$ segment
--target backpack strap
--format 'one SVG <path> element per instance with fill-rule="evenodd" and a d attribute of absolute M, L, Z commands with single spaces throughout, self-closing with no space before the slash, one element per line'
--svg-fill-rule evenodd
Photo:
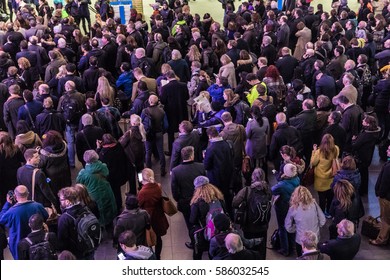
<path fill-rule="evenodd" d="M 31 247 L 33 244 L 32 240 L 28 237 L 25 238 L 25 239 L 29 244 Z"/>
<path fill-rule="evenodd" d="M 93 150 L 85 134 L 83 130 L 81 132 L 85 141 L 86 141 L 87 145 L 90 150 Z"/>
<path fill-rule="evenodd" d="M 28 115 L 29 119 L 31 123 L 31 126 L 34 130 L 35 128 L 35 124 L 32 117 L 28 107 L 26 103 L 24 106 L 24 107 Z"/>
<path fill-rule="evenodd" d="M 34 202 L 35 194 L 35 183 L 36 179 L 35 181 L 36 173 L 37 173 L 39 169 L 37 168 L 36 167 L 33 171 L 32 176 L 32 199 Z"/>

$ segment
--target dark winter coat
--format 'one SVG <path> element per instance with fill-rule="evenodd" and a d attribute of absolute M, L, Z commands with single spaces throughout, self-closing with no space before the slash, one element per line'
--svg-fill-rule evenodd
<path fill-rule="evenodd" d="M 131 164 L 135 165 L 137 172 L 140 172 L 144 168 L 145 152 L 145 148 L 141 133 L 138 126 L 132 126 L 119 140 L 122 146 L 127 157 Z"/>
<path fill-rule="evenodd" d="M 113 146 L 103 147 L 99 152 L 99 158 L 102 162 L 106 164 L 109 172 L 107 179 L 113 189 L 120 189 L 121 186 L 126 183 L 127 179 L 127 161 L 125 153 L 122 146 L 118 143 Z"/>
<path fill-rule="evenodd" d="M 198 132 L 197 131 L 193 131 L 189 133 L 180 133 L 178 138 L 175 139 L 172 146 L 172 150 L 170 166 L 170 170 L 177 166 L 182 162 L 181 153 L 181 149 L 187 146 L 190 146 L 194 147 L 194 155 L 195 159 L 193 159 L 197 162 L 201 162 L 201 152 L 199 149 L 199 145 L 200 137 Z"/>
<path fill-rule="evenodd" d="M 96 140 L 101 140 L 104 133 L 103 129 L 99 127 L 91 125 L 87 125 L 89 126 L 85 126 L 82 130 L 77 133 L 76 138 L 76 142 L 75 140 L 76 145 L 77 157 L 84 167 L 85 166 L 85 162 L 83 158 L 84 152 L 91 149 L 94 150 L 96 149 Z"/>
<path fill-rule="evenodd" d="M 8 132 L 11 138 L 14 140 L 16 136 L 16 126 L 18 118 L 18 111 L 20 107 L 24 105 L 24 101 L 22 97 L 9 97 L 7 101 L 4 103 L 3 110 L 4 108 L 3 113 L 4 121 L 7 127 Z"/>
<path fill-rule="evenodd" d="M 44 109 L 42 113 L 38 114 L 36 118 L 36 130 L 37 134 L 41 137 L 49 130 L 53 130 L 57 131 L 62 134 L 64 130 L 65 132 L 66 122 L 65 120 L 64 115 L 53 109 Z"/>
<path fill-rule="evenodd" d="M 346 170 L 340 169 L 334 177 L 333 181 L 330 187 L 333 189 L 334 185 L 339 181 L 342 180 L 346 180 L 352 184 L 355 190 L 355 191 L 359 191 L 361 183 L 361 177 L 360 173 L 358 169 L 354 170 Z"/>

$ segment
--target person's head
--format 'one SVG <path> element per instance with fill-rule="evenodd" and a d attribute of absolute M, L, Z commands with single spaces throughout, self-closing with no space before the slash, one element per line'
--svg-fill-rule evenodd
<path fill-rule="evenodd" d="M 75 82 L 70 80 L 66 82 L 64 86 L 66 92 L 70 92 L 75 90 L 76 88 Z"/>
<path fill-rule="evenodd" d="M 159 100 L 157 96 L 155 95 L 150 95 L 148 100 L 150 105 L 150 106 L 154 106 L 157 105 Z"/>
<path fill-rule="evenodd" d="M 194 183 L 194 193 L 190 203 L 191 205 L 197 202 L 201 199 L 205 201 L 207 203 L 209 203 L 215 200 L 223 200 L 224 198 L 222 192 L 215 186 L 209 183 L 209 179 L 205 176 L 199 176 L 195 178 Z"/>
<path fill-rule="evenodd" d="M 302 104 L 302 109 L 305 110 L 312 110 L 314 107 L 314 101 L 311 99 L 305 99 Z"/>
<path fill-rule="evenodd" d="M 258 168 L 255 168 L 252 174 L 251 178 L 251 182 L 252 184 L 256 182 L 264 182 L 265 180 L 265 173 L 262 168 L 256 167 Z"/>
<path fill-rule="evenodd" d="M 15 197 L 18 202 L 20 202 L 27 201 L 29 194 L 28 188 L 27 187 L 23 185 L 18 185 L 14 190 Z"/>
<path fill-rule="evenodd" d="M 279 79 L 280 75 L 279 70 L 275 67 L 277 66 L 271 65 L 267 68 L 266 74 L 265 72 L 265 77 L 269 77 L 270 78 L 274 81 L 277 81 Z"/>
<path fill-rule="evenodd" d="M 29 220 L 28 224 L 32 231 L 37 231 L 43 229 L 44 220 L 43 219 L 42 215 L 38 214 L 33 214 L 29 219 Z"/>
<path fill-rule="evenodd" d="M 142 171 L 142 184 L 155 183 L 155 179 L 154 172 L 152 169 L 148 168 L 144 168 Z"/>
<path fill-rule="evenodd" d="M 287 145 L 285 145 L 280 148 L 280 153 L 282 157 L 285 161 L 288 161 L 294 159 L 296 156 L 296 151 L 294 147 Z"/>
<path fill-rule="evenodd" d="M 343 211 L 347 211 L 350 207 L 352 204 L 352 196 L 354 195 L 355 191 L 353 185 L 348 181 L 344 179 L 340 179 L 342 180 L 337 181 L 333 188 L 334 194 L 334 198 L 339 201 L 339 205 L 338 207 Z"/>
<path fill-rule="evenodd" d="M 355 157 L 349 156 L 345 156 L 342 160 L 341 165 L 341 169 L 344 170 L 349 170 L 353 171 L 356 170 L 356 162 L 354 158 Z"/>
<path fill-rule="evenodd" d="M 300 206 L 305 210 L 308 209 L 309 206 L 313 204 L 315 200 L 314 199 L 310 192 L 306 187 L 302 186 L 298 186 L 293 192 L 290 199 L 290 206 L 296 209 Z"/>
<path fill-rule="evenodd" d="M 105 133 L 102 137 L 102 142 L 101 142 L 103 146 L 106 145 L 111 145 L 117 143 L 117 141 L 111 134 L 107 133 Z"/>
<path fill-rule="evenodd" d="M 224 112 L 221 116 L 221 118 L 223 122 L 225 125 L 232 122 L 233 120 L 232 116 L 231 116 L 230 112 Z"/>
<path fill-rule="evenodd" d="M 324 95 L 320 95 L 317 97 L 317 101 L 316 101 L 318 109 L 322 109 L 329 108 L 331 104 L 331 101 L 328 96 Z"/>
<path fill-rule="evenodd" d="M 84 152 L 83 158 L 87 165 L 88 164 L 92 164 L 98 161 L 99 159 L 99 155 L 95 152 L 97 151 L 92 150 L 88 150 Z"/>
<path fill-rule="evenodd" d="M 220 213 L 216 215 L 213 220 L 215 228 L 216 233 L 225 232 L 231 229 L 231 221 L 229 217 L 224 213 Z"/>
<path fill-rule="evenodd" d="M 230 63 L 231 61 L 230 57 L 228 55 L 224 54 L 223 54 L 220 59 L 220 60 L 222 64 L 222 65 L 226 65 Z"/>
<path fill-rule="evenodd" d="M 49 130 L 44 134 L 42 147 L 45 148 L 51 146 L 51 147 L 55 147 L 59 145 L 63 144 L 63 138 L 61 134 L 57 131 L 53 130 Z"/>
<path fill-rule="evenodd" d="M 24 57 L 20 57 L 22 58 L 19 58 L 17 62 L 18 62 L 18 65 L 20 69 L 25 70 L 30 68 L 31 66 L 30 62 L 29 61 L 29 60 Z"/>
<path fill-rule="evenodd" d="M 181 149 L 181 155 L 183 162 L 193 161 L 194 159 L 194 147 L 190 146 L 186 146 Z"/>
<path fill-rule="evenodd" d="M 256 75 L 257 74 L 249 73 L 246 76 L 246 81 L 252 86 L 258 83 L 259 81 Z"/>
<path fill-rule="evenodd" d="M 80 202 L 82 202 L 86 205 L 88 206 L 92 201 L 92 199 L 89 194 L 87 188 L 82 184 L 79 183 L 75 184 L 73 188 L 75 189 L 78 195 Z"/>
<path fill-rule="evenodd" d="M 173 49 L 175 50 L 172 50 L 172 55 L 171 53 L 172 57 L 172 60 L 180 60 L 182 57 L 181 53 L 177 49 Z"/>
<path fill-rule="evenodd" d="M 286 163 L 283 169 L 283 175 L 281 175 L 285 178 L 293 178 L 297 176 L 297 169 L 296 165 L 290 163 Z"/>
<path fill-rule="evenodd" d="M 209 138 L 210 139 L 215 138 L 219 136 L 219 134 L 217 130 L 214 126 L 207 128 L 206 132 Z"/>
<path fill-rule="evenodd" d="M 192 132 L 193 128 L 193 126 L 191 122 L 187 121 L 182 121 L 179 125 L 179 131 L 182 133 L 186 133 L 188 134 Z"/>
<path fill-rule="evenodd" d="M 71 252 L 67 250 L 63 250 L 58 256 L 58 260 L 75 260 L 77 259 L 75 255 Z"/>
<path fill-rule="evenodd" d="M 59 190 L 58 195 L 60 201 L 61 207 L 64 208 L 64 209 L 74 205 L 80 203 L 80 200 L 78 191 L 73 187 L 66 187 Z"/>
<path fill-rule="evenodd" d="M 378 129 L 378 124 L 377 120 L 374 116 L 368 115 L 366 115 L 363 120 L 362 122 L 363 128 L 367 131 L 377 131 Z"/>
<path fill-rule="evenodd" d="M 285 113 L 281 112 L 277 114 L 276 117 L 276 121 L 278 125 L 285 123 L 286 123 L 286 117 Z"/>
<path fill-rule="evenodd" d="M 17 135 L 22 134 L 24 134 L 30 131 L 31 131 L 31 130 L 28 124 L 25 120 L 19 120 L 18 122 L 17 120 L 16 131 Z"/>
<path fill-rule="evenodd" d="M 27 163 L 28 164 L 33 166 L 36 167 L 39 165 L 40 157 L 39 152 L 35 149 L 29 148 L 31 149 L 27 149 L 24 153 L 24 157 Z"/>
<path fill-rule="evenodd" d="M 85 126 L 92 125 L 93 123 L 93 119 L 91 115 L 87 113 L 83 115 L 81 119 L 83 126 Z"/>
<path fill-rule="evenodd" d="M 344 95 L 342 95 L 338 97 L 337 100 L 338 104 L 344 109 L 350 104 L 350 100 Z"/>
<path fill-rule="evenodd" d="M 16 97 L 16 95 L 20 96 L 20 92 L 21 90 L 19 85 L 12 85 L 8 88 L 10 89 L 8 90 L 11 95 L 15 95 Z"/>
<path fill-rule="evenodd" d="M 135 55 L 137 59 L 141 59 L 141 58 L 145 57 L 145 49 L 141 48 L 137 48 L 135 51 Z"/>
<path fill-rule="evenodd" d="M 339 236 L 347 238 L 352 237 L 354 234 L 354 227 L 355 229 L 354 223 L 346 219 L 344 219 L 339 223 L 337 225 L 337 232 Z"/>
<path fill-rule="evenodd" d="M 118 242 L 123 251 L 127 252 L 133 248 L 136 247 L 136 240 L 137 242 L 136 235 L 130 230 L 126 230 L 120 234 L 118 238 Z"/>
<path fill-rule="evenodd" d="M 328 118 L 328 123 L 331 124 L 339 124 L 342 118 L 342 116 L 340 112 L 338 111 L 335 111 L 331 112 L 331 113 Z"/>
<path fill-rule="evenodd" d="M 318 239 L 317 235 L 314 232 L 310 231 L 305 231 L 302 236 L 301 239 L 301 244 L 304 251 L 307 250 L 313 250 L 317 249 Z"/>
<path fill-rule="evenodd" d="M 129 193 L 126 194 L 125 205 L 127 210 L 131 210 L 138 209 L 139 207 L 139 202 L 137 196 L 133 194 Z"/>

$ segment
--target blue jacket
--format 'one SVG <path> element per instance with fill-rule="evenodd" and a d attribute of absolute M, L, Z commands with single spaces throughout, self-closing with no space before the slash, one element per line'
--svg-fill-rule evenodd
<path fill-rule="evenodd" d="M 230 86 L 226 87 L 216 85 L 218 84 L 212 84 L 207 90 L 210 94 L 211 98 L 212 96 L 212 101 L 219 102 L 220 104 L 224 104 L 225 102 L 224 98 L 223 97 L 223 93 L 225 89 L 230 88 L 231 88 Z"/>
<path fill-rule="evenodd" d="M 134 80 L 133 72 L 131 71 L 128 72 L 123 72 L 118 78 L 116 82 L 116 85 L 118 89 L 123 90 L 123 91 L 129 99 L 132 95 L 133 82 Z"/>
<path fill-rule="evenodd" d="M 33 121 L 35 124 L 36 116 L 39 114 L 43 111 L 43 106 L 41 102 L 34 100 L 30 102 L 25 103 L 27 104 L 26 105 Z M 25 120 L 31 129 L 32 125 L 29 115 L 25 106 L 20 106 L 18 112 L 18 120 Z"/>
<path fill-rule="evenodd" d="M 276 201 L 275 206 L 277 208 L 282 207 L 286 205 L 288 206 L 291 196 L 296 187 L 298 187 L 300 183 L 300 180 L 298 176 L 295 176 L 295 177 L 287 179 L 282 180 L 272 187 L 271 192 L 272 190 L 272 195 L 276 196 L 279 195 L 279 197 Z"/>
<path fill-rule="evenodd" d="M 10 203 L 6 202 L 3 207 L 0 213 L 0 224 L 6 226 L 9 230 L 9 247 L 12 255 L 15 260 L 18 260 L 17 247 L 19 241 L 26 237 L 31 231 L 28 225 L 28 221 L 31 216 L 36 213 L 41 214 L 45 221 L 48 217 L 48 213 L 41 204 L 33 201 L 29 201 L 24 203 L 18 203 L 13 206 Z"/>
<path fill-rule="evenodd" d="M 361 177 L 360 173 L 358 169 L 354 170 L 346 170 L 340 169 L 334 177 L 333 181 L 330 187 L 333 189 L 334 185 L 339 181 L 343 179 L 349 181 L 353 186 L 355 190 L 355 191 L 359 191 L 359 190 L 361 183 Z"/>

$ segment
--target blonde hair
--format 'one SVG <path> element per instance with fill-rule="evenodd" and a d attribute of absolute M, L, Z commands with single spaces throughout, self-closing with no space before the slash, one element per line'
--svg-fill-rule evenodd
<path fill-rule="evenodd" d="M 352 204 L 352 195 L 353 197 L 355 191 L 354 188 L 350 182 L 346 180 L 343 179 L 338 181 L 335 185 L 333 189 L 335 198 L 340 202 L 339 206 L 341 210 L 346 211 L 347 211 Z"/>
<path fill-rule="evenodd" d="M 136 115 L 137 114 L 132 114 L 130 117 L 131 126 L 139 126 L 139 130 L 142 137 L 142 141 L 145 142 L 146 140 L 146 132 L 143 124 L 141 120 L 140 116 Z"/>
<path fill-rule="evenodd" d="M 103 76 L 102 76 L 98 78 L 97 94 L 98 92 L 100 96 L 100 100 L 104 99 L 102 98 L 107 98 L 109 101 L 109 105 L 111 106 L 113 105 L 114 97 L 114 90 L 111 86 L 107 78 Z M 96 100 L 96 95 L 95 98 Z"/>
<path fill-rule="evenodd" d="M 294 191 L 290 199 L 290 206 L 295 209 L 296 209 L 301 205 L 304 210 L 307 210 L 310 205 L 314 203 L 315 200 L 310 192 L 306 187 L 302 186 L 298 186 Z"/>
<path fill-rule="evenodd" d="M 63 65 L 59 67 L 59 71 L 56 76 L 57 79 L 59 79 L 65 76 L 66 76 L 67 72 L 66 67 L 66 65 Z"/>
<path fill-rule="evenodd" d="M 149 183 L 155 183 L 154 173 L 152 169 L 148 168 L 144 168 L 142 171 L 142 180 Z"/>
<path fill-rule="evenodd" d="M 212 201 L 219 200 L 224 200 L 224 197 L 221 191 L 215 186 L 209 183 L 195 189 L 193 196 L 191 200 L 190 205 L 191 205 L 197 202 L 202 199 L 207 203 L 211 203 Z"/>
<path fill-rule="evenodd" d="M 197 46 L 196 45 L 192 45 L 189 49 L 187 56 L 188 56 L 189 61 L 201 61 L 201 58 L 202 56 Z"/>
<path fill-rule="evenodd" d="M 17 64 L 21 66 L 19 67 L 24 70 L 25 70 L 31 67 L 31 65 L 28 59 L 24 57 L 20 57 L 17 62 L 19 63 Z"/>

